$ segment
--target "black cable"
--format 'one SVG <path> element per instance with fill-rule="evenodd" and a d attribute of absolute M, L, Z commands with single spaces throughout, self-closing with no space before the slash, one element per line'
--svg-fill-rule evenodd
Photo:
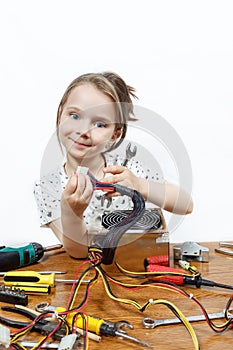
<path fill-rule="evenodd" d="M 80 276 L 79 280 L 81 280 L 88 271 L 93 270 L 95 271 L 95 275 L 86 285 L 86 291 L 82 301 L 81 301 L 79 305 L 71 309 L 70 308 L 73 302 L 73 299 L 76 293 L 77 288 L 79 284 L 80 283 L 76 283 L 71 300 L 70 300 L 68 305 L 67 310 L 72 311 L 81 308 L 86 301 L 88 294 L 88 289 L 91 283 L 93 283 L 98 277 L 98 271 L 95 269 L 95 265 L 92 265 L 90 266 L 82 272 L 81 276 Z"/>
<path fill-rule="evenodd" d="M 91 248 L 95 247 L 102 250 L 102 256 L 101 263 L 108 265 L 112 263 L 114 259 L 115 251 L 118 245 L 119 241 L 125 232 L 137 221 L 141 218 L 145 211 L 145 201 L 142 195 L 137 191 L 118 184 L 110 184 L 102 183 L 95 179 L 92 174 L 88 173 L 95 189 L 101 189 L 107 187 L 113 189 L 113 192 L 117 192 L 121 194 L 121 195 L 125 195 L 131 198 L 134 206 L 132 210 L 129 215 L 120 222 L 110 228 L 107 234 L 100 240 L 92 245 Z"/>
<path fill-rule="evenodd" d="M 81 316 L 82 318 L 82 326 L 84 342 L 83 343 L 83 350 L 86 350 L 87 349 L 86 336 L 87 330 L 87 326 L 86 319 L 83 313 L 81 312 L 76 312 L 72 320 L 72 329 L 75 329 L 75 322 L 78 316 Z"/>

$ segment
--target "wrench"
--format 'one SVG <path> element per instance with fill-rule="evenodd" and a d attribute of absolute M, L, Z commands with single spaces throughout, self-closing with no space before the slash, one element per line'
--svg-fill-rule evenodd
<path fill-rule="evenodd" d="M 149 318 L 143 318 L 142 322 L 144 327 L 149 329 L 155 328 L 159 326 L 169 325 L 176 324 L 180 324 L 181 322 L 182 321 L 178 318 L 173 318 L 158 320 L 153 319 L 148 317 Z M 203 313 L 202 315 L 190 316 L 186 317 L 186 319 L 190 322 L 200 321 L 205 320 L 205 317 Z M 208 314 L 208 315 L 211 320 L 214 319 L 224 318 L 225 316 L 225 310 L 221 311 L 223 312 Z M 228 312 L 229 318 L 233 318 L 233 314 L 229 313 Z M 233 309 L 230 309 L 231 312 Z"/>
<path fill-rule="evenodd" d="M 130 141 L 126 148 L 126 157 L 122 165 L 122 166 L 126 166 L 129 160 L 135 156 L 137 151 L 137 147 L 135 145 L 132 151 L 131 148 L 131 143 Z"/>
<path fill-rule="evenodd" d="M 103 208 L 105 201 L 107 202 L 106 207 L 107 208 L 109 208 L 112 203 L 112 197 L 110 197 L 105 194 L 103 196 L 102 194 L 100 201 L 101 199 L 101 205 Z"/>
<path fill-rule="evenodd" d="M 131 142 L 129 142 L 126 148 L 126 157 L 124 161 L 123 162 L 122 166 L 126 166 L 129 160 L 135 156 L 137 151 L 137 147 L 135 146 L 131 151 Z M 106 208 L 109 208 L 112 203 L 112 197 L 108 197 L 107 195 L 103 195 L 101 198 L 101 206 L 104 206 L 105 199 L 107 201 Z"/>

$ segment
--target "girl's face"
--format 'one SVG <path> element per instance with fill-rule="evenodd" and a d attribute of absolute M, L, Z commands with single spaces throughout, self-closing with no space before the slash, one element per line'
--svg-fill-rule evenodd
<path fill-rule="evenodd" d="M 61 142 L 71 156 L 78 160 L 82 160 L 87 157 L 93 157 L 102 152 L 106 151 L 106 147 L 110 148 L 109 144 L 119 137 L 120 131 L 115 131 L 116 119 L 114 104 L 111 97 L 99 90 L 93 85 L 88 83 L 75 87 L 71 92 L 63 108 L 60 121 L 59 131 L 59 135 Z"/>

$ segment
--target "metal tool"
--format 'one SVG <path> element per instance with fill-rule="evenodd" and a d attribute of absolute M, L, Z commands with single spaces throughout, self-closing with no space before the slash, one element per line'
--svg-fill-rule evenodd
<path fill-rule="evenodd" d="M 14 305 L 25 310 L 29 310 L 29 311 L 34 313 L 37 317 L 40 313 L 52 313 L 57 312 L 57 307 L 55 307 L 51 305 L 47 302 L 42 302 L 38 304 L 37 304 L 35 308 L 35 310 L 27 309 L 29 308 L 19 305 Z M 88 338 L 97 342 L 99 342 L 101 341 L 101 337 L 93 333 L 89 332 L 84 332 L 83 329 L 77 328 L 76 326 L 76 332 L 83 336 L 87 334 Z"/>
<path fill-rule="evenodd" d="M 100 199 L 101 201 L 101 206 L 104 207 L 104 204 L 106 200 L 107 205 L 106 203 L 106 208 L 109 208 L 111 206 L 112 202 L 112 197 L 111 197 L 106 194 L 102 195 Z"/>
<path fill-rule="evenodd" d="M 126 166 L 129 160 L 135 156 L 137 151 L 137 147 L 135 145 L 132 151 L 131 148 L 131 142 L 129 142 L 126 148 L 126 156 L 122 164 L 122 166 Z M 106 208 L 109 208 L 111 206 L 112 202 L 112 197 L 107 195 L 108 194 L 105 194 L 100 197 L 101 205 L 103 208 L 106 200 Z"/>
<path fill-rule="evenodd" d="M 35 308 L 36 311 L 40 313 L 47 312 L 54 312 L 58 309 L 56 308 L 58 307 L 50 305 L 48 302 L 42 302 L 38 304 L 37 304 Z"/>
<path fill-rule="evenodd" d="M 62 248 L 62 245 L 60 244 L 44 247 L 40 243 L 32 242 L 25 246 L 19 247 L 6 247 L 4 246 L 0 247 L 0 271 L 7 271 L 32 264 L 38 262 L 43 256 L 45 252 Z"/>
<path fill-rule="evenodd" d="M 122 164 L 122 166 L 126 166 L 129 160 L 133 158 L 136 154 L 137 150 L 137 148 L 135 145 L 134 147 L 131 151 L 131 142 L 129 142 L 126 148 L 126 157 Z"/>
<path fill-rule="evenodd" d="M 15 285 L 18 283 L 23 283 L 26 287 L 27 283 L 32 283 L 40 285 L 42 284 L 45 285 L 50 285 L 48 286 L 53 287 L 55 286 L 55 282 L 70 283 L 74 283 L 75 281 L 76 280 L 62 279 L 55 279 L 55 275 L 54 273 L 48 274 L 41 274 L 37 272 L 33 271 L 8 271 L 3 277 L 4 285 L 11 285 L 9 286 Z M 81 281 L 84 283 L 88 283 L 91 281 L 83 280 Z"/>
<path fill-rule="evenodd" d="M 115 329 L 114 334 L 110 334 L 113 335 L 118 336 L 123 338 L 137 343 L 141 345 L 146 347 L 150 347 L 150 344 L 144 341 L 134 337 L 128 335 L 122 328 L 123 327 L 124 327 L 128 328 L 133 329 L 133 326 L 129 323 L 125 321 L 115 322 L 117 323 L 109 322 L 110 321 L 106 322 L 111 326 L 109 327 L 116 327 L 116 331 Z"/>
<path fill-rule="evenodd" d="M 220 248 L 215 248 L 215 250 L 216 252 L 228 255 L 233 256 L 233 250 L 231 250 Z M 233 243 L 225 242 L 219 242 L 219 246 L 222 247 L 226 247 L 233 248 Z"/>
<path fill-rule="evenodd" d="M 23 348 L 21 347 L 29 348 L 31 349 L 35 347 L 38 343 L 39 342 L 31 341 L 18 341 L 18 342 L 21 346 L 20 350 L 21 349 Z M 47 342 L 41 345 L 40 346 L 41 349 L 58 349 L 59 347 L 59 343 L 51 342 Z"/>
<path fill-rule="evenodd" d="M 144 327 L 149 329 L 150 328 L 155 328 L 159 326 L 162 326 L 176 324 L 180 324 L 181 322 L 182 321 L 178 318 L 173 318 L 158 320 L 151 318 L 150 318 L 146 317 L 148 318 L 143 318 L 142 322 Z M 199 321 L 206 320 L 206 319 L 203 313 L 202 315 L 189 316 L 185 318 L 190 322 L 195 322 Z M 207 314 L 211 320 L 216 319 L 224 318 L 225 316 L 225 310 L 222 311 L 218 313 Z M 228 314 L 229 318 L 233 318 L 233 313 L 232 315 L 229 311 Z M 230 309 L 230 311 L 233 310 L 233 309 Z"/>
<path fill-rule="evenodd" d="M 131 336 L 126 333 L 122 328 L 124 327 L 126 328 L 133 329 L 133 325 L 126 321 L 113 322 L 91 316 L 87 316 L 88 318 L 88 331 L 92 332 L 98 335 L 118 336 L 125 339 L 135 342 L 141 345 L 147 347 L 151 347 L 147 342 Z M 36 306 L 36 310 L 40 312 L 57 312 L 57 313 L 66 311 L 65 308 L 57 307 L 53 306 L 46 302 L 42 302 Z M 83 329 L 83 320 L 80 314 L 74 313 L 76 312 L 72 312 L 67 314 L 66 320 L 69 324 L 73 324 L 73 319 L 75 315 L 76 318 L 75 323 L 75 327 L 80 328 L 78 329 Z"/>
<path fill-rule="evenodd" d="M 38 333 L 40 333 L 44 335 L 49 335 L 54 329 L 57 325 L 57 321 L 50 321 L 45 319 L 41 319 L 34 323 L 30 329 L 30 331 L 34 331 Z M 23 315 L 31 320 L 35 320 L 36 316 L 35 313 L 28 310 L 16 307 L 7 306 L 3 306 L 2 309 L 3 311 L 7 311 Z M 0 316 L 0 322 L 3 324 L 11 327 L 20 329 L 28 326 L 31 322 L 23 322 L 15 320 L 11 320 Z M 65 325 L 61 325 L 58 330 L 57 330 L 53 333 L 52 338 L 56 340 L 61 340 L 67 333 L 67 328 Z"/>
<path fill-rule="evenodd" d="M 122 321 L 114 322 L 104 320 L 100 318 L 96 318 L 91 316 L 88 316 L 88 330 L 97 334 L 97 335 L 118 336 L 121 338 L 131 341 L 146 347 L 150 347 L 150 344 L 145 341 L 131 336 L 127 334 L 125 330 L 122 329 L 125 328 L 133 329 L 133 325 L 126 321 Z M 83 318 L 79 317 L 76 322 L 75 325 L 77 327 L 82 328 L 82 319 Z M 68 317 L 67 321 L 69 322 L 69 314 Z"/>
<path fill-rule="evenodd" d="M 209 260 L 209 249 L 195 242 L 188 241 L 181 244 L 177 245 L 173 247 L 174 259 L 177 260 L 192 260 L 202 262 L 208 262 Z"/>
<path fill-rule="evenodd" d="M 4 286 L 0 285 L 0 302 L 4 302 L 12 304 L 17 304 L 26 306 L 28 303 L 28 297 L 25 292 L 25 291 L 18 288 L 15 289 L 10 286 Z"/>
<path fill-rule="evenodd" d="M 37 273 L 42 274 L 47 274 L 45 275 L 49 274 L 53 274 L 51 273 L 58 274 L 65 274 L 68 272 L 64 271 L 48 270 L 46 271 L 37 271 Z M 8 274 L 8 271 L 2 271 L 1 273 L 0 271 L 0 276 L 4 276 L 7 272 Z"/>
<path fill-rule="evenodd" d="M 153 264 L 149 264 L 151 265 L 146 266 L 146 271 L 151 273 L 147 276 L 149 280 L 151 280 L 155 282 L 165 282 L 172 283 L 178 285 L 193 285 L 200 289 L 201 286 L 216 287 L 228 289 L 229 289 L 233 290 L 233 286 L 215 282 L 210 280 L 203 279 L 200 274 L 189 275 L 185 275 L 183 271 L 179 269 Z"/>
<path fill-rule="evenodd" d="M 129 160 L 133 158 L 136 155 L 137 149 L 136 145 L 131 151 L 131 142 L 129 142 L 126 148 L 126 156 L 122 164 L 122 166 L 126 166 Z M 112 202 L 112 197 L 107 195 L 108 194 L 105 194 L 100 198 L 101 202 L 101 206 L 103 207 L 106 200 L 106 208 L 109 208 L 111 206 Z"/>

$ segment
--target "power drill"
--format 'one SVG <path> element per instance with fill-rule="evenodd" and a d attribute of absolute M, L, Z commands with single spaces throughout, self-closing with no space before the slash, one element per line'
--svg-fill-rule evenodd
<path fill-rule="evenodd" d="M 19 268 L 25 266 L 38 262 L 43 256 L 44 252 L 62 248 L 62 244 L 59 244 L 47 247 L 43 247 L 40 243 L 32 242 L 25 246 L 19 247 L 6 247 L 4 246 L 0 247 L 0 271 L 6 271 Z"/>

